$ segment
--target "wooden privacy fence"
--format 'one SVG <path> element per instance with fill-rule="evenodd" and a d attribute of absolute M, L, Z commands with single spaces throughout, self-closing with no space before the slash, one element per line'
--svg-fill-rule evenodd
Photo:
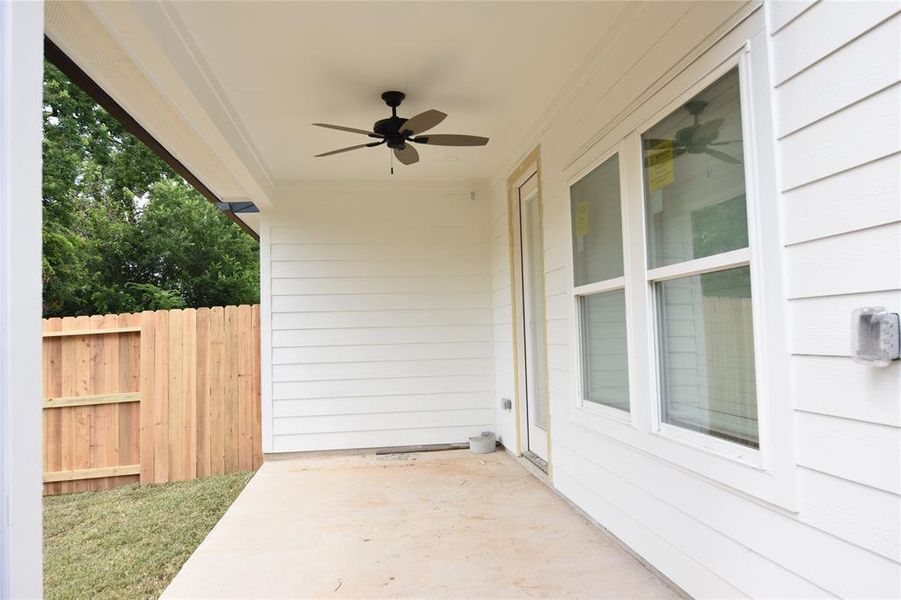
<path fill-rule="evenodd" d="M 111 488 L 128 482 L 159 483 L 253 469 L 261 465 L 259 306 L 246 305 L 43 320 L 44 494 L 52 494 Z"/>

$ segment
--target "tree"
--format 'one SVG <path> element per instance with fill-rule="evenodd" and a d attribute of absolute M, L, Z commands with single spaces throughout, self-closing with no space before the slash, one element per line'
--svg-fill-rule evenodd
<path fill-rule="evenodd" d="M 45 316 L 81 315 L 258 302 L 259 295 L 258 244 L 211 204 L 51 64 L 45 63 L 44 95 L 43 268 Z"/>
<path fill-rule="evenodd" d="M 151 189 L 150 200 L 137 223 L 136 247 L 138 255 L 144 258 L 139 264 L 141 280 L 176 291 L 188 306 L 208 306 L 257 302 L 259 297 L 258 250 L 256 243 L 250 244 L 251 238 L 220 213 L 193 189 L 173 180 L 156 182 Z"/>

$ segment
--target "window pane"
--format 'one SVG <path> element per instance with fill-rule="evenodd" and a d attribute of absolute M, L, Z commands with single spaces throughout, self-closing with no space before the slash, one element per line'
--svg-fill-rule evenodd
<path fill-rule="evenodd" d="M 650 269 L 746 247 L 748 243 L 742 140 L 742 127 L 738 72 L 736 68 L 706 89 L 645 133 L 642 138 L 646 208 L 648 228 L 648 259 Z"/>
<path fill-rule="evenodd" d="M 582 334 L 583 394 L 585 400 L 629 411 L 629 402 L 625 300 L 624 290 L 619 290 L 580 297 L 580 304 Z"/>
<path fill-rule="evenodd" d="M 571 200 L 573 243 L 574 285 L 578 286 L 623 276 L 623 255 L 618 154 L 614 155 L 576 183 L 571 188 Z"/>
<path fill-rule="evenodd" d="M 750 267 L 742 267 L 701 275 L 655 283 L 661 333 L 660 348 L 662 379 L 662 421 L 757 448 L 758 438 L 754 349 L 751 300 Z"/>

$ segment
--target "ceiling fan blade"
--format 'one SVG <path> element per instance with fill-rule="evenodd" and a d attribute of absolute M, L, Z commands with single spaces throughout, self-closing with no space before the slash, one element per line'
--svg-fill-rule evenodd
<path fill-rule="evenodd" d="M 418 136 L 412 139 L 413 142 L 432 145 L 447 146 L 485 146 L 488 142 L 490 138 L 477 136 L 452 134 L 432 134 L 434 135 Z"/>
<path fill-rule="evenodd" d="M 402 164 L 407 165 L 413 164 L 419 161 L 419 155 L 417 150 L 410 144 L 406 144 L 402 149 L 394 149 L 394 153 L 396 157 Z"/>
<path fill-rule="evenodd" d="M 316 126 L 342 131 L 361 134 L 366 135 L 373 137 L 377 137 L 381 138 L 383 136 L 374 132 L 360 129 L 336 125 L 321 123 L 313 123 L 314 126 Z"/>
<path fill-rule="evenodd" d="M 340 149 L 335 150 L 328 152 L 316 155 L 313 157 L 323 157 L 341 153 L 353 150 L 380 145 L 385 142 L 376 142 L 370 143 L 357 145 Z"/>
<path fill-rule="evenodd" d="M 445 113 L 432 109 L 419 114 L 407 120 L 399 127 L 398 131 L 410 135 L 416 135 L 432 128 L 444 120 L 447 116 Z"/>
<path fill-rule="evenodd" d="M 693 139 L 704 139 L 710 141 L 715 140 L 719 133 L 719 129 L 723 123 L 724 119 L 722 118 L 717 118 L 705 122 L 699 125 L 694 132 Z"/>
<path fill-rule="evenodd" d="M 725 162 L 732 164 L 742 164 L 740 160 L 730 155 L 715 149 L 706 148 L 704 151 L 705 153 L 718 159 Z"/>

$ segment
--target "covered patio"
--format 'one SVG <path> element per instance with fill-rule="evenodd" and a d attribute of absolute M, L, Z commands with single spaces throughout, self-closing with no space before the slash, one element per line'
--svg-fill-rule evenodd
<path fill-rule="evenodd" d="M 550 488 L 531 475 L 505 451 L 476 456 L 465 449 L 418 453 L 314 454 L 267 461 L 166 590 L 163 598 L 406 597 L 442 597 L 677 598 L 678 594 Z"/>
<path fill-rule="evenodd" d="M 901 5 L 897 1 L 571 2 L 51 2 L 1 4 L 0 142 L 0 224 L 5 228 L 0 253 L 0 302 L 0 431 L 8 449 L 0 457 L 0 597 L 40 596 L 40 406 L 20 402 L 40 397 L 40 91 L 43 36 L 154 140 L 223 210 L 260 209 L 233 215 L 260 236 L 260 397 L 262 469 L 170 586 L 168 596 L 658 597 L 673 594 L 663 577 L 693 598 L 901 597 L 901 364 L 895 313 L 901 312 L 901 50 Z M 479 458 L 465 453 L 326 455 L 318 453 L 456 445 L 490 430 L 509 452 Z M 886 318 L 874 355 L 852 342 L 863 307 Z M 536 480 L 518 461 L 531 460 L 549 484 Z M 406 94 L 398 112 L 384 91 Z M 624 546 L 580 516 L 587 513 Z M 463 144 L 461 134 L 489 141 Z"/>

